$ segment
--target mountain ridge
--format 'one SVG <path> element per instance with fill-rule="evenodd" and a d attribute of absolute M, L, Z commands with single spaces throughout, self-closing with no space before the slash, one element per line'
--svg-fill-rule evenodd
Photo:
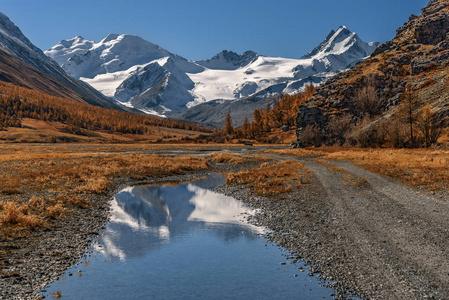
<path fill-rule="evenodd" d="M 269 90 L 285 93 L 299 92 L 308 82 L 317 83 L 328 79 L 337 72 L 345 69 L 366 58 L 377 44 L 367 44 L 344 26 L 330 35 L 329 40 L 336 34 L 333 40 L 347 38 L 347 44 L 340 45 L 336 43 L 329 45 L 334 51 L 320 51 L 306 59 L 292 59 L 263 56 L 253 51 L 246 51 L 240 54 L 225 49 L 208 60 L 189 61 L 137 36 L 128 35 L 110 34 L 98 43 L 85 40 L 80 37 L 62 41 L 45 52 L 62 66 L 69 74 L 88 83 L 104 94 L 128 106 L 136 108 L 147 113 L 164 114 L 174 110 L 185 110 L 212 100 L 230 100 L 243 99 L 265 91 L 267 97 L 273 96 Z M 153 86 L 147 81 L 152 77 L 141 72 L 150 64 L 155 71 L 168 75 L 156 81 L 152 81 Z M 180 83 L 185 82 L 186 76 L 194 83 L 189 87 Z M 138 45 L 125 42 L 133 38 Z M 275 88 L 282 86 L 282 91 Z"/>
<path fill-rule="evenodd" d="M 1 77 L 6 78 L 10 82 L 37 89 L 43 92 L 49 92 L 62 97 L 67 97 L 76 101 L 85 102 L 95 105 L 121 110 L 121 108 L 110 101 L 96 90 L 86 84 L 71 77 L 64 72 L 55 61 L 45 55 L 43 51 L 36 47 L 8 17 L 4 14 L 0 12 L 0 44 L 3 65 L 0 65 Z"/>

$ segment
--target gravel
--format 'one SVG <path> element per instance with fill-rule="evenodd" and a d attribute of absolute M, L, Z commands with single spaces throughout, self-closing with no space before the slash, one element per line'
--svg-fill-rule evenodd
<path fill-rule="evenodd" d="M 269 237 L 271 241 L 291 251 L 293 258 L 307 263 L 309 275 L 316 274 L 322 279 L 323 284 L 336 290 L 335 298 L 398 299 L 449 299 L 449 224 L 447 220 L 449 209 L 447 204 L 448 193 L 433 195 L 365 171 L 348 163 L 331 162 L 339 167 L 344 168 L 346 172 L 333 172 L 323 165 L 313 161 L 303 159 L 301 160 L 313 173 L 312 183 L 301 188 L 299 194 L 291 195 L 282 201 L 253 195 L 249 189 L 238 186 L 224 186 L 217 189 L 221 193 L 234 197 L 248 203 L 251 207 L 259 209 L 259 213 L 253 218 L 256 225 L 265 226 L 273 230 Z M 350 184 L 345 179 L 349 172 L 353 178 L 365 179 L 363 184 Z"/>

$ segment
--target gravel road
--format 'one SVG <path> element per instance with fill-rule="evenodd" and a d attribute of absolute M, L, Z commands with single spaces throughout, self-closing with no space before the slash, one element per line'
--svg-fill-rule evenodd
<path fill-rule="evenodd" d="M 221 192 L 238 198 L 257 208 L 261 208 L 262 212 L 256 216 L 256 223 L 275 230 L 270 239 L 293 252 L 296 259 L 302 259 L 310 265 L 309 269 L 310 273 L 317 273 L 331 287 L 338 291 L 337 298 L 344 298 L 353 295 L 368 299 L 449 299 L 449 223 L 447 218 L 449 214 L 448 195 L 441 193 L 436 195 L 416 189 L 366 171 L 347 162 L 321 162 L 317 160 L 300 159 L 313 173 L 313 184 L 303 187 L 299 195 L 292 195 L 286 200 L 278 201 L 254 196 L 246 189 L 236 186 L 222 187 Z"/>

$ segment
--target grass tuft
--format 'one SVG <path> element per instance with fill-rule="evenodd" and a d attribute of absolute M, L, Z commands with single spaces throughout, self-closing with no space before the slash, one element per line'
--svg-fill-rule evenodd
<path fill-rule="evenodd" d="M 24 204 L 18 205 L 11 201 L 2 201 L 0 204 L 1 211 L 0 212 L 0 224 L 5 225 L 14 225 L 24 227 L 39 227 L 44 225 L 44 221 L 40 216 L 32 214 L 28 214 L 29 207 Z"/>
<path fill-rule="evenodd" d="M 257 195 L 268 196 L 279 196 L 281 199 L 283 195 L 292 191 L 294 187 L 299 188 L 303 182 L 307 182 L 304 178 L 307 173 L 307 168 L 302 164 L 297 161 L 292 160 L 288 160 L 272 164 L 266 162 L 262 163 L 258 168 L 228 174 L 226 180 L 226 184 L 238 184 L 249 185 Z"/>
<path fill-rule="evenodd" d="M 53 298 L 62 298 L 63 295 L 61 291 L 57 291 L 50 296 Z"/>

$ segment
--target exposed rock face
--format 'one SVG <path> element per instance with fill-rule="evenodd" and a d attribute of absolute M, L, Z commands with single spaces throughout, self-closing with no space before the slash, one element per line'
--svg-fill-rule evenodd
<path fill-rule="evenodd" d="M 246 66 L 255 61 L 259 56 L 256 52 L 250 51 L 246 51 L 240 55 L 232 51 L 223 50 L 223 51 L 219 53 L 210 59 L 206 60 L 200 60 L 195 62 L 200 65 L 201 65 L 210 69 L 235 70 L 241 67 Z"/>
<path fill-rule="evenodd" d="M 449 0 L 431 0 L 429 4 L 423 9 L 421 17 L 412 15 L 404 26 L 398 29 L 396 37 L 391 41 L 379 46 L 368 59 L 358 64 L 349 71 L 339 74 L 320 87 L 310 101 L 300 108 L 297 118 L 298 128 L 304 128 L 309 124 L 317 126 L 325 132 L 329 133 L 329 121 L 347 114 L 354 120 L 359 120 L 365 115 L 357 102 L 358 93 L 368 85 L 367 78 L 371 78 L 370 83 L 374 92 L 380 103 L 376 117 L 387 117 L 394 114 L 394 107 L 398 104 L 407 84 L 410 83 L 417 95 L 438 112 L 443 115 L 449 110 L 449 100 L 445 95 L 449 95 L 449 87 L 446 82 L 449 75 Z M 298 140 L 301 140 L 301 129 L 297 129 Z M 310 116 L 317 116 L 322 115 L 324 119 Z"/>
<path fill-rule="evenodd" d="M 0 79 L 29 88 L 54 95 L 63 97 L 104 107 L 119 109 L 121 108 L 89 86 L 83 82 L 74 79 L 64 72 L 57 64 L 57 63 L 48 57 L 25 37 L 21 31 L 6 15 L 0 13 Z"/>

